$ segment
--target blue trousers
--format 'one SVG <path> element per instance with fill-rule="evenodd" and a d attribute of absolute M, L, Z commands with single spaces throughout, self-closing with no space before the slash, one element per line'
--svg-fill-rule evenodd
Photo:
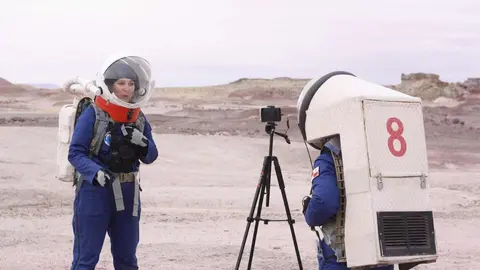
<path fill-rule="evenodd" d="M 317 257 L 319 270 L 351 270 L 346 265 L 346 263 L 336 261 L 336 257 L 333 250 L 322 240 L 321 242 L 317 242 Z M 388 266 L 383 266 L 370 269 L 372 270 L 395 270 L 393 265 Z"/>
<path fill-rule="evenodd" d="M 106 188 L 99 186 L 95 186 L 83 180 L 81 187 L 75 196 L 74 205 L 74 211 L 72 223 L 74 236 L 73 255 L 71 270 L 79 270 L 94 269 L 99 260 L 106 233 L 108 233 L 111 243 L 111 251 L 113 259 L 114 268 L 117 270 L 129 270 L 138 269 L 136 251 L 139 241 L 139 223 L 141 207 L 139 202 L 139 212 L 137 217 L 133 216 L 134 183 L 121 183 L 125 210 L 117 211 L 116 209 L 112 187 Z"/>

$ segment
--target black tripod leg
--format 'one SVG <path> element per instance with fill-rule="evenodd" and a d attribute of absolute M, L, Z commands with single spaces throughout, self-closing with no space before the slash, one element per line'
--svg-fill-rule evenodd
<path fill-rule="evenodd" d="M 283 199 L 287 217 L 293 241 L 299 267 L 302 270 L 303 268 L 296 238 L 295 233 L 293 226 L 294 221 L 291 217 L 291 215 L 285 190 L 285 186 L 281 170 L 279 163 L 278 158 L 274 156 L 273 159 L 274 164 L 279 186 Z"/>
<path fill-rule="evenodd" d="M 247 218 L 247 223 L 239 254 L 237 259 L 236 270 L 238 270 L 240 265 L 249 231 L 251 223 L 254 219 L 253 218 L 254 210 L 260 195 L 260 201 L 258 206 L 259 212 L 260 210 L 263 199 L 263 195 L 265 186 L 265 180 L 266 174 L 269 164 L 271 164 L 271 160 L 266 156 L 264 159 L 263 165 L 261 173 L 253 200 L 249 215 Z M 257 212 L 257 217 L 254 235 L 256 238 L 256 233 L 258 226 L 259 218 L 257 218 L 261 215 Z M 251 263 L 251 258 L 253 254 L 253 248 L 250 253 L 249 266 Z M 252 246 L 254 245 L 254 241 L 252 241 Z"/>
<path fill-rule="evenodd" d="M 266 175 L 265 180 L 266 192 L 266 197 L 265 206 L 268 207 L 269 207 L 270 198 L 270 194 L 271 176 L 271 168 L 272 170 L 271 161 L 272 163 L 271 158 L 270 160 L 267 167 L 268 172 L 265 172 Z"/>
<path fill-rule="evenodd" d="M 261 193 L 258 204 L 257 213 L 255 219 L 255 225 L 251 244 L 250 255 L 247 269 L 251 269 L 251 267 L 256 240 L 260 218 L 262 208 L 263 200 L 265 194 L 266 184 L 268 180 L 271 170 L 271 166 L 272 160 L 268 156 L 264 158 L 267 160 L 267 161 L 265 165 L 265 169 L 263 172 L 263 180 L 260 184 L 261 188 Z"/>

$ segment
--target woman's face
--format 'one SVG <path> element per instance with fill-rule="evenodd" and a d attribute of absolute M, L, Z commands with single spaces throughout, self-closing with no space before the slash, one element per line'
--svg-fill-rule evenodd
<path fill-rule="evenodd" d="M 113 92 L 117 97 L 123 101 L 128 102 L 130 102 L 133 96 L 135 85 L 133 80 L 125 78 L 121 78 L 116 81 L 113 85 Z"/>

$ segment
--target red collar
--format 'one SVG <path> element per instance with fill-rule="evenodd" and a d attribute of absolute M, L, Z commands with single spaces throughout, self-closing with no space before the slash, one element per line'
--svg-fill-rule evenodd
<path fill-rule="evenodd" d="M 136 121 L 140 111 L 140 108 L 138 108 L 132 109 L 123 107 L 107 101 L 100 96 L 95 97 L 95 104 L 101 109 L 107 112 L 112 119 L 116 122 L 127 123 L 132 123 Z"/>

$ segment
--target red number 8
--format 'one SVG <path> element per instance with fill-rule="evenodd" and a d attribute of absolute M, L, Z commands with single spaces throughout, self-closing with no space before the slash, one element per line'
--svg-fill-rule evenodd
<path fill-rule="evenodd" d="M 399 157 L 403 156 L 405 153 L 407 149 L 407 144 L 404 137 L 402 137 L 403 131 L 404 131 L 404 127 L 402 121 L 395 117 L 392 117 L 387 120 L 386 127 L 387 127 L 387 131 L 390 135 L 388 139 L 388 147 L 390 151 L 394 156 Z M 395 140 L 399 141 L 401 146 L 399 150 L 396 150 L 393 144 Z M 397 124 L 398 128 L 395 132 L 392 127 L 393 122 Z"/>

